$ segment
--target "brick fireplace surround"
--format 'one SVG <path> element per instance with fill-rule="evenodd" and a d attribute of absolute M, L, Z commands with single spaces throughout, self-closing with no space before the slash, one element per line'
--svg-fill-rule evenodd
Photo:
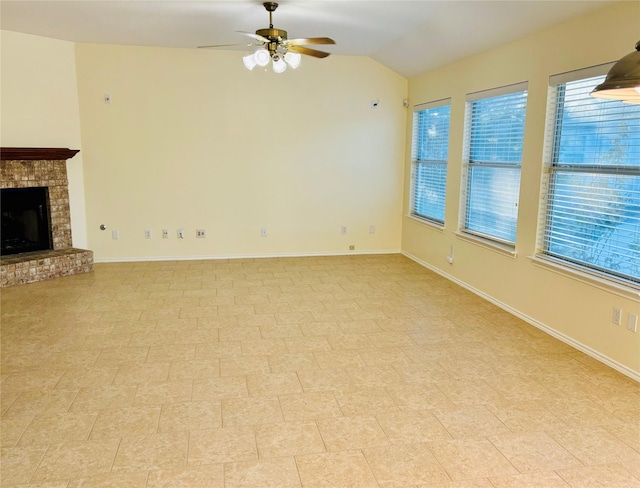
<path fill-rule="evenodd" d="M 0 288 L 39 281 L 91 271 L 93 267 L 93 251 L 72 248 L 72 242 L 66 161 L 80 151 L 60 148 L 0 148 L 0 188 L 49 187 L 49 206 L 53 249 L 5 256 L 0 256 Z"/>

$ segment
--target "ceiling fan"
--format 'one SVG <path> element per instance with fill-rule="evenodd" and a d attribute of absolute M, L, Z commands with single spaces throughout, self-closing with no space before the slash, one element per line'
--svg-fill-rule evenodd
<path fill-rule="evenodd" d="M 312 56 L 318 58 L 326 58 L 330 53 L 306 47 L 306 45 L 336 44 L 333 39 L 326 37 L 288 39 L 286 30 L 274 28 L 273 24 L 272 15 L 279 5 L 275 2 L 264 2 L 263 6 L 269 13 L 269 28 L 259 29 L 254 33 L 238 31 L 237 32 L 258 41 L 247 45 L 259 47 L 255 52 L 243 58 L 244 66 L 251 70 L 256 66 L 266 66 L 272 60 L 274 72 L 280 73 L 284 71 L 288 65 L 295 69 L 300 64 L 301 54 Z M 201 48 L 212 48 L 242 45 L 240 44 L 197 46 Z"/>

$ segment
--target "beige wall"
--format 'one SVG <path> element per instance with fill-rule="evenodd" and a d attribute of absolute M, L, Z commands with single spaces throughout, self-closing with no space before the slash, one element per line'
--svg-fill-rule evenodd
<path fill-rule="evenodd" d="M 640 314 L 640 302 L 636 293 L 635 298 L 616 294 L 536 266 L 529 257 L 535 255 L 548 81 L 550 75 L 613 61 L 630 52 L 640 35 L 640 2 L 619 3 L 525 39 L 409 80 L 409 97 L 412 105 L 452 97 L 450 149 L 447 185 L 446 218 L 444 232 L 407 217 L 410 188 L 410 146 L 411 114 L 408 114 L 402 251 L 432 268 L 473 289 L 540 326 L 614 364 L 619 369 L 640 378 L 640 336 L 611 323 L 612 307 L 622 307 L 625 324 L 629 312 Z M 457 237 L 461 179 L 465 94 L 523 81 L 529 82 L 518 227 L 515 258 L 485 248 Z M 452 244 L 454 248 L 455 262 L 449 265 L 446 259 Z"/>
<path fill-rule="evenodd" d="M 86 185 L 89 242 L 97 261 L 109 260 L 345 253 L 353 243 L 356 252 L 400 251 L 405 126 L 407 109 L 402 106 L 407 92 L 407 80 L 368 58 L 335 56 L 322 60 L 304 57 L 300 69 L 279 75 L 256 68 L 252 73 L 243 68 L 240 52 L 77 44 L 76 50 Z M 195 231 L 206 228 L 207 239 L 196 239 Z M 184 240 L 176 239 L 177 228 L 184 228 Z M 371 110 L 370 101 L 380 99 L 379 108 Z M 161 238 L 161 229 L 169 229 L 170 239 Z M 112 230 L 119 230 L 120 240 L 112 240 Z M 152 240 L 145 239 L 144 230 L 152 230 Z M 111 104 L 104 104 L 104 94 L 111 95 Z M 268 237 L 261 237 L 261 227 L 268 228 Z M 369 225 L 376 225 L 376 233 L 369 234 Z M 347 226 L 348 235 L 341 235 L 341 226 Z M 99 231 L 99 224 L 106 224 L 108 231 Z"/>
<path fill-rule="evenodd" d="M 0 138 L 2 147 L 57 147 L 81 149 L 81 143 L 75 63 L 74 43 L 6 31 L 0 34 L 1 64 Z M 73 243 L 75 247 L 87 248 L 87 241 L 83 175 L 83 151 L 67 162 Z"/>

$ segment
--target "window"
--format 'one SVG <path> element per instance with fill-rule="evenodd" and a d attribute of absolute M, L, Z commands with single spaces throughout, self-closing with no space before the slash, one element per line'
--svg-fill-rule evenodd
<path fill-rule="evenodd" d="M 510 245 L 515 245 L 522 154 L 527 96 L 527 84 L 523 83 L 502 88 L 468 95 L 465 138 L 466 174 L 463 191 L 464 211 L 462 230 L 468 233 Z"/>
<path fill-rule="evenodd" d="M 440 224 L 444 224 L 446 183 L 450 118 L 450 99 L 416 106 L 414 113 L 413 128 L 412 161 L 413 165 L 412 182 L 411 215 Z"/>
<path fill-rule="evenodd" d="M 548 170 L 545 207 L 542 250 L 544 256 L 556 258 L 567 264 L 628 283 L 640 284 L 640 106 L 613 101 L 593 98 L 588 95 L 595 86 L 603 81 L 604 76 L 592 76 L 595 70 L 606 73 L 606 66 L 551 77 L 550 102 L 546 163 Z"/>

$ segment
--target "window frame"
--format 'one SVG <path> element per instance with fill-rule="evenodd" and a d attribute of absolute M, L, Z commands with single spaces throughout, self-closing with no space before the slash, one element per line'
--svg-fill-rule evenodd
<path fill-rule="evenodd" d="M 480 100 L 525 92 L 527 100 L 524 110 L 522 136 L 522 144 L 524 149 L 524 144 L 527 120 L 528 96 L 528 80 L 512 84 L 466 94 L 463 146 L 463 154 L 460 197 L 460 210 L 457 236 L 471 242 L 475 242 L 483 247 L 514 257 L 516 256 L 515 247 L 516 249 L 517 232 L 521 178 L 521 173 L 523 162 L 522 154 L 518 163 L 503 163 L 472 161 L 471 157 L 472 149 L 471 138 L 473 119 L 473 104 Z M 518 192 L 516 200 L 516 233 L 513 242 L 503 238 L 471 229 L 467 226 L 469 211 L 471 176 L 473 168 L 491 168 L 518 169 Z"/>
<path fill-rule="evenodd" d="M 451 98 L 445 98 L 437 100 L 415 105 L 413 109 L 411 160 L 411 166 L 409 206 L 408 217 L 433 226 L 439 229 L 444 229 L 446 214 L 446 187 L 448 171 L 449 150 L 451 133 Z M 418 121 L 418 114 L 423 111 L 439 109 L 437 108 L 448 107 L 449 111 L 449 123 L 447 128 L 446 141 L 447 158 L 443 160 L 421 160 L 418 156 L 420 152 L 420 141 L 418 135 L 420 128 Z M 417 174 L 420 165 L 443 166 L 445 174 L 443 184 L 445 191 L 443 206 L 443 216 L 442 220 L 433 215 L 428 215 L 417 212 L 418 197 L 416 196 Z"/>
<path fill-rule="evenodd" d="M 640 296 L 640 283 L 625 278 L 603 268 L 549 252 L 547 248 L 548 238 L 548 225 L 551 218 L 550 209 L 552 202 L 554 177 L 556 173 L 566 173 L 577 174 L 587 170 L 594 174 L 615 174 L 619 169 L 621 174 L 628 170 L 628 165 L 608 166 L 588 164 L 580 167 L 580 163 L 564 164 L 558 159 L 559 145 L 556 124 L 558 109 L 558 87 L 567 83 L 606 75 L 613 63 L 599 65 L 549 76 L 543 159 L 543 167 L 540 191 L 539 221 L 535 255 L 530 257 L 535 265 L 573 278 L 624 297 L 638 300 Z"/>

